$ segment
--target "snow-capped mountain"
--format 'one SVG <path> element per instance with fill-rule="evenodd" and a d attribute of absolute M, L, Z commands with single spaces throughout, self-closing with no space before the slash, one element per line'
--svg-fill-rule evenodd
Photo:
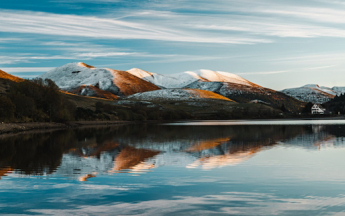
<path fill-rule="evenodd" d="M 335 87 L 331 88 L 317 85 L 318 84 L 309 84 L 304 86 L 296 88 L 291 88 L 282 90 L 282 92 L 299 100 L 306 102 L 319 103 L 319 104 L 324 103 L 332 99 L 337 95 L 339 95 L 345 93 L 345 87 Z"/>
<path fill-rule="evenodd" d="M 283 104 L 291 110 L 303 106 L 301 102 L 283 93 L 266 88 L 251 82 L 237 75 L 231 73 L 218 71 L 206 70 L 202 70 L 194 72 L 190 71 L 169 75 L 162 75 L 145 71 L 140 69 L 135 68 L 128 71 L 129 73 L 163 88 L 179 88 L 207 90 L 238 102 L 249 102 L 252 100 L 261 100 L 268 104 L 279 107 Z"/>
<path fill-rule="evenodd" d="M 79 62 L 80 63 L 70 63 L 60 67 L 54 69 L 40 76 L 40 78 L 45 79 L 47 78 L 52 80 L 63 90 L 70 91 L 70 92 L 83 86 L 92 86 L 104 91 L 107 91 L 118 96 L 125 96 L 141 92 L 156 90 L 161 89 L 156 86 L 125 71 L 115 70 L 107 68 L 96 68 L 87 64 Z"/>
<path fill-rule="evenodd" d="M 259 86 L 237 75 L 231 73 L 218 71 L 205 70 L 195 71 L 197 72 L 189 71 L 168 75 L 162 75 L 145 71 L 137 68 L 134 68 L 127 71 L 130 73 L 153 84 L 165 88 L 182 88 L 194 82 L 229 82 L 243 85 L 252 86 Z"/>
<path fill-rule="evenodd" d="M 104 94 L 96 90 L 98 89 L 109 92 L 114 95 L 119 96 L 129 96 L 138 93 L 147 92 L 162 89 L 175 89 L 171 91 L 158 91 L 154 93 L 140 94 L 128 99 L 135 99 L 150 98 L 149 100 L 171 99 L 173 100 L 191 98 L 211 97 L 209 93 L 201 96 L 195 97 L 195 93 L 191 94 L 190 92 L 182 91 L 178 92 L 176 89 L 196 89 L 210 91 L 216 94 L 221 95 L 229 99 L 239 102 L 249 102 L 253 100 L 260 100 L 275 107 L 281 107 L 283 103 L 290 110 L 298 109 L 303 106 L 302 102 L 284 94 L 284 93 L 265 88 L 249 81 L 237 75 L 227 72 L 207 70 L 189 71 L 168 75 L 157 74 L 134 68 L 127 71 L 122 71 L 105 68 L 97 68 L 81 63 L 71 63 L 50 71 L 42 75 L 41 78 L 48 78 L 54 81 L 61 89 L 83 95 L 101 97 L 107 98 Z"/>
<path fill-rule="evenodd" d="M 127 97 L 127 99 L 131 99 L 148 101 L 161 100 L 183 100 L 194 101 L 208 99 L 216 99 L 220 100 L 231 101 L 231 100 L 223 96 L 210 91 L 201 90 L 197 89 L 164 89 L 160 90 L 152 91 L 148 92 L 138 93 Z"/>

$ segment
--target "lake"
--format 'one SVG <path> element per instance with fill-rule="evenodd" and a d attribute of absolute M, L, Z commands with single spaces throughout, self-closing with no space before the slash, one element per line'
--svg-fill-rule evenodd
<path fill-rule="evenodd" d="M 0 214 L 50 215 L 345 215 L 345 121 L 338 120 L 306 121 L 214 121 L 184 122 L 157 124 L 139 124 L 105 127 L 72 129 L 34 133 L 28 132 L 17 135 L 2 135 L 0 139 Z"/>

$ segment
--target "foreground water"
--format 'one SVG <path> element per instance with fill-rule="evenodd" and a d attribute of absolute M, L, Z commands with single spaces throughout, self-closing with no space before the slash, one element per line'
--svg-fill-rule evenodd
<path fill-rule="evenodd" d="M 31 133 L 0 138 L 0 214 L 55 215 L 247 215 L 345 215 L 345 124 L 339 121 L 315 122 L 262 122 L 208 122 L 198 123 L 186 123 L 159 125 L 134 125 L 57 131 L 37 134 Z"/>

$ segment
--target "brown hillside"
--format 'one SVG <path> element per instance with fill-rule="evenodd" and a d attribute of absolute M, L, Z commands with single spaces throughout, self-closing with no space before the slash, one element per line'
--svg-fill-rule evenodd
<path fill-rule="evenodd" d="M 126 96 L 142 92 L 152 91 L 155 90 L 159 90 L 160 88 L 153 84 L 137 77 L 125 71 L 122 71 L 110 69 L 113 74 L 115 78 L 113 79 L 113 83 L 117 86 L 122 94 Z"/>
<path fill-rule="evenodd" d="M 10 80 L 15 82 L 19 82 L 24 81 L 24 79 L 11 75 L 1 70 L 0 71 L 0 79 L 5 79 Z"/>
<path fill-rule="evenodd" d="M 236 102 L 219 94 L 215 93 L 211 91 L 196 89 L 190 89 L 190 90 L 192 93 L 193 94 L 199 97 L 199 98 L 208 99 L 215 99 L 224 100 L 234 102 Z"/>

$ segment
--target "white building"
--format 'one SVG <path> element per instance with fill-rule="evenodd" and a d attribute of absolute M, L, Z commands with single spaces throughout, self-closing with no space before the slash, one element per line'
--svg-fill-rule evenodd
<path fill-rule="evenodd" d="M 324 114 L 326 110 L 327 109 L 322 108 L 320 105 L 316 104 L 315 103 L 311 109 L 311 114 Z"/>

